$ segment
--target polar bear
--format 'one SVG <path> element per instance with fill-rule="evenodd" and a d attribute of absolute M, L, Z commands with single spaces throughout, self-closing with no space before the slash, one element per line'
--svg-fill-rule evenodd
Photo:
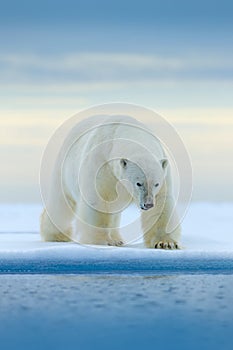
<path fill-rule="evenodd" d="M 171 170 L 164 148 L 161 143 L 144 124 L 129 116 L 92 116 L 74 126 L 66 137 L 56 160 L 50 182 L 50 188 L 44 211 L 41 216 L 41 238 L 46 241 L 70 241 L 75 240 L 82 244 L 89 244 L 119 246 L 125 245 L 119 229 L 121 213 L 133 200 L 140 209 L 141 213 L 141 225 L 145 247 L 161 249 L 179 249 L 180 225 L 176 226 L 171 232 L 167 232 L 167 226 L 174 207 Z"/>

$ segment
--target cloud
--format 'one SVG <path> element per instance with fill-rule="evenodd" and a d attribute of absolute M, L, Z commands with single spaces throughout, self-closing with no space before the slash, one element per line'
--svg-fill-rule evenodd
<path fill-rule="evenodd" d="M 211 81 L 216 80 L 233 81 L 233 62 L 232 57 L 202 57 L 192 54 L 180 56 L 154 55 L 144 54 L 106 53 L 90 52 L 88 53 L 77 53 L 61 55 L 46 55 L 6 54 L 0 55 L 0 73 L 2 83 L 7 84 L 16 84 L 14 83 L 26 84 L 30 83 L 34 85 L 39 83 L 52 84 L 66 83 L 85 84 L 112 84 L 142 82 L 152 82 L 196 81 Z"/>

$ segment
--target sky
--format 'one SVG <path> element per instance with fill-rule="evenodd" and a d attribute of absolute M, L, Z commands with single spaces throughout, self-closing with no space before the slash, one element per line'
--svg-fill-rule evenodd
<path fill-rule="evenodd" d="M 70 1 L 0 1 L 0 159 L 1 163 L 0 182 L 0 202 L 40 202 L 38 181 L 41 156 L 48 140 L 54 131 L 62 122 L 82 109 L 94 105 L 113 101 L 136 103 L 153 109 L 165 117 L 176 128 L 189 151 L 193 166 L 194 180 L 193 199 L 205 201 L 233 201 L 232 181 L 233 173 L 232 159 L 233 137 L 233 3 L 229 1 L 156 1 L 104 1 Z"/>

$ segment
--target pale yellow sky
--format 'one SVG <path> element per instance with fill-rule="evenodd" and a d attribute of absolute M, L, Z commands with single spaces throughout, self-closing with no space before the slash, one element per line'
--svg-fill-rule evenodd
<path fill-rule="evenodd" d="M 206 201 L 215 200 L 228 201 L 233 199 L 232 183 L 233 173 L 232 157 L 233 143 L 233 109 L 210 108 L 193 108 L 179 109 L 172 108 L 155 110 L 167 119 L 177 130 L 184 142 L 190 155 L 193 167 L 194 182 L 193 199 Z M 1 170 L 0 177 L 0 202 L 15 201 L 19 202 L 30 201 L 40 201 L 39 189 L 38 184 L 40 161 L 43 151 L 49 138 L 57 127 L 69 117 L 79 110 L 67 109 L 63 106 L 61 110 L 43 108 L 37 111 L 29 109 L 25 110 L 21 109 L 1 112 L 0 145 Z M 82 108 L 84 104 L 80 104 L 78 108 Z"/>

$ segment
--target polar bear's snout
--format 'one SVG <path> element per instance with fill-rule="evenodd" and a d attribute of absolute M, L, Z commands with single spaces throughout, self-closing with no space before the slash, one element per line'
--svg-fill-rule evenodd
<path fill-rule="evenodd" d="M 154 208 L 154 204 L 152 203 L 148 203 L 141 206 L 142 211 L 143 210 L 147 210 L 152 208 L 153 206 Z"/>
<path fill-rule="evenodd" d="M 147 197 L 144 202 L 144 204 L 143 202 L 140 206 L 142 210 L 148 210 L 154 207 L 154 201 L 152 197 Z"/>

